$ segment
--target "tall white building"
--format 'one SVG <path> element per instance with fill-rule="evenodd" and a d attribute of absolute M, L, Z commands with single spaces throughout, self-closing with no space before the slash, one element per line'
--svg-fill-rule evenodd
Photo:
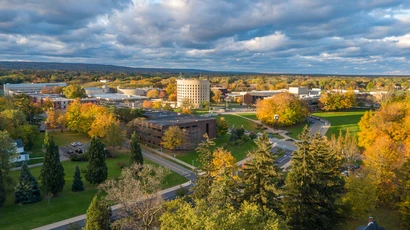
<path fill-rule="evenodd" d="M 209 102 L 210 100 L 210 83 L 208 80 L 184 79 L 179 79 L 181 80 L 177 80 L 177 102 L 178 108 L 180 105 L 184 98 L 188 98 L 196 107 L 200 107 L 201 103 L 204 101 Z"/>

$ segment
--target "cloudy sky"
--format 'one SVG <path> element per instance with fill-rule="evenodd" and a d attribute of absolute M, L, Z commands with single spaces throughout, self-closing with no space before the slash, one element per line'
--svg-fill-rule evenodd
<path fill-rule="evenodd" d="M 191 68 L 226 71 L 249 71 L 277 73 L 378 74 L 410 74 L 410 1 L 406 0 L 132 0 L 0 0 L 0 61 L 36 61 L 93 63 L 140 67 Z"/>

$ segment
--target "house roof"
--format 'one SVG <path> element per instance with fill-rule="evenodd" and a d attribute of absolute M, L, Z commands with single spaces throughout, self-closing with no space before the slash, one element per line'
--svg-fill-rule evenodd
<path fill-rule="evenodd" d="M 17 145 L 18 148 L 20 148 L 24 147 L 23 141 L 20 139 L 16 139 L 14 140 Z"/>

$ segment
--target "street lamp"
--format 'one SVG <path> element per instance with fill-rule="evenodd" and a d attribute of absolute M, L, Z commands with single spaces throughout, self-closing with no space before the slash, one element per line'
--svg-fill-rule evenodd
<path fill-rule="evenodd" d="M 280 115 L 276 114 L 274 116 L 275 124 L 276 128 L 277 128 L 279 116 Z"/>
<path fill-rule="evenodd" d="M 225 100 L 226 104 L 225 105 L 225 109 L 229 108 L 228 107 L 228 105 L 229 97 L 226 97 Z"/>

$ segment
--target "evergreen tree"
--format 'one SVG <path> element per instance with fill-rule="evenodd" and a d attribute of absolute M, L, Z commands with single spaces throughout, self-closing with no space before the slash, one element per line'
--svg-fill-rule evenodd
<path fill-rule="evenodd" d="M 104 146 L 99 139 L 94 137 L 95 138 L 92 138 L 90 146 L 88 152 L 88 165 L 85 173 L 85 177 L 88 182 L 92 184 L 98 184 L 104 182 L 107 178 L 108 170 L 107 172 L 107 167 L 105 161 L 105 151 Z"/>
<path fill-rule="evenodd" d="M 86 224 L 84 228 L 82 229 L 87 230 L 96 230 L 96 229 L 100 230 L 109 229 L 109 210 L 106 204 L 96 196 L 95 195 L 86 213 Z"/>
<path fill-rule="evenodd" d="M 283 176 L 281 168 L 275 165 L 276 156 L 271 153 L 271 145 L 266 134 L 258 138 L 256 142 L 258 148 L 247 155 L 253 159 L 243 167 L 242 179 L 244 188 L 243 199 L 249 202 L 257 204 L 263 208 L 262 210 L 272 210 L 277 213 L 280 213 L 281 203 L 279 196 L 281 195 L 280 187 L 283 185 Z"/>
<path fill-rule="evenodd" d="M 136 132 L 135 132 L 131 135 L 130 146 L 130 150 L 131 154 L 130 159 L 130 165 L 134 164 L 132 163 L 137 163 L 141 165 L 143 164 L 143 157 L 142 152 L 138 139 Z"/>
<path fill-rule="evenodd" d="M 82 179 L 78 165 L 77 164 L 75 172 L 72 186 L 72 190 L 73 192 L 84 191 L 84 187 Z"/>
<path fill-rule="evenodd" d="M 212 167 L 213 154 L 211 150 L 212 146 L 215 146 L 215 143 L 211 140 L 209 138 L 207 134 L 204 134 L 205 141 L 200 143 L 196 151 L 199 153 L 198 158 L 201 163 L 200 168 L 201 173 L 197 173 L 197 177 L 198 179 L 195 184 L 194 191 L 194 196 L 199 199 L 205 198 L 209 195 L 211 186 L 213 181 L 213 179 L 211 175 Z"/>
<path fill-rule="evenodd" d="M 40 190 L 37 182 L 30 172 L 28 167 L 26 163 L 23 163 L 20 174 L 19 181 L 15 187 L 15 203 L 18 204 L 25 204 L 34 203 L 38 202 L 42 200 Z"/>
<path fill-rule="evenodd" d="M 5 190 L 3 181 L 2 177 L 2 173 L 0 171 L 0 207 L 2 207 L 6 199 L 5 194 Z"/>
<path fill-rule="evenodd" d="M 339 170 L 341 163 L 341 157 L 334 152 L 330 147 L 327 139 L 319 134 L 312 136 L 309 135 L 309 131 L 306 126 L 298 138 L 302 141 L 297 144 L 298 150 L 293 153 L 292 168 L 287 177 L 285 183 L 286 193 L 284 197 L 284 210 L 287 217 L 289 226 L 293 229 L 332 229 L 341 219 L 337 211 L 340 207 L 339 199 L 343 191 L 344 182 Z"/>
<path fill-rule="evenodd" d="M 44 156 L 44 160 L 43 165 L 40 176 L 42 185 L 42 189 L 45 194 L 52 193 L 50 194 L 56 195 L 63 190 L 65 184 L 64 175 L 65 177 L 64 169 L 60 161 L 59 149 L 57 145 L 55 145 L 53 137 L 47 132 L 46 132 L 44 141 L 44 145 L 46 152 Z"/>

